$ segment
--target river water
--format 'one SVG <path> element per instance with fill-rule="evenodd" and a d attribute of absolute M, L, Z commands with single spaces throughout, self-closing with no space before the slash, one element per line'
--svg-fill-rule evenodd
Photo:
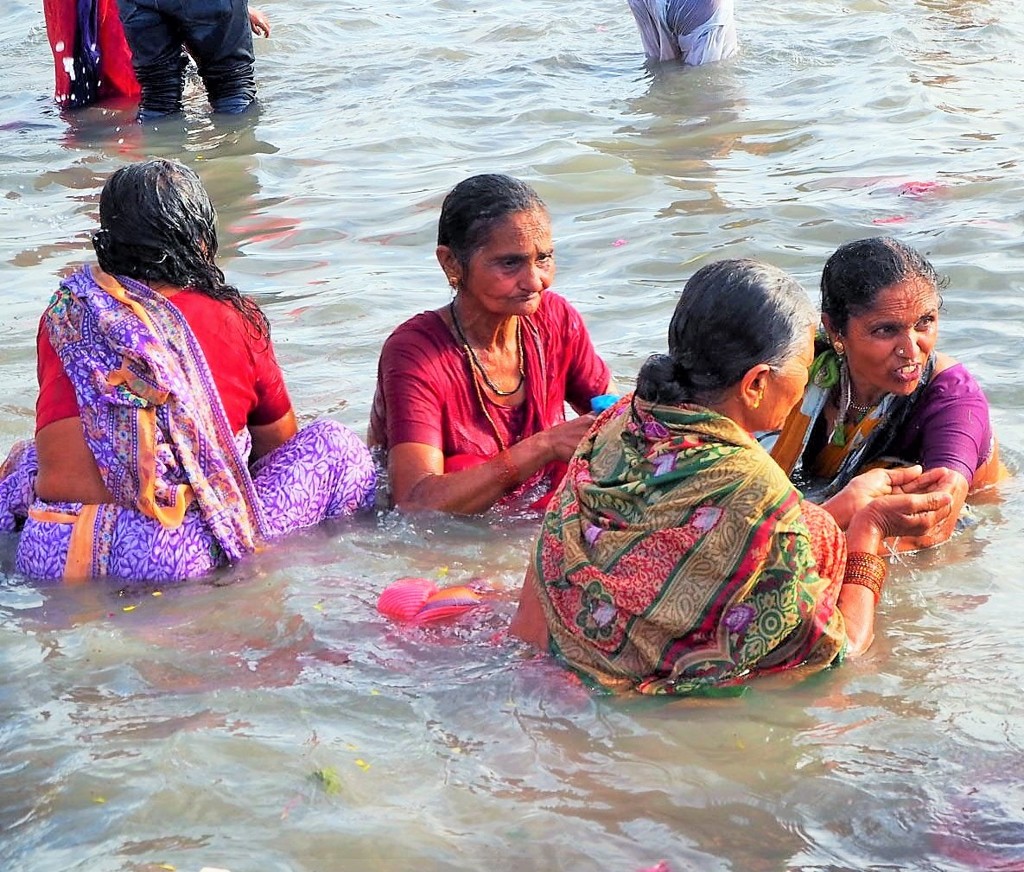
<path fill-rule="evenodd" d="M 1024 720 L 1022 716 L 1024 491 L 1014 478 L 977 506 L 978 523 L 938 550 L 903 558 L 892 571 L 871 656 L 797 685 L 761 684 L 740 700 L 710 704 L 596 697 L 504 637 L 533 529 L 526 523 L 373 517 L 325 526 L 290 539 L 208 583 L 140 589 L 103 585 L 37 588 L 12 574 L 13 540 L 0 542 L 0 870 L 52 872 L 423 870 L 592 870 L 632 872 L 665 859 L 672 870 L 1024 870 Z M 629 383 L 648 353 L 660 350 L 676 293 L 699 264 L 724 256 L 760 257 L 795 273 L 813 293 L 823 260 L 842 241 L 889 232 L 928 252 L 948 279 L 940 347 L 966 362 L 987 391 L 1008 463 L 1019 470 L 1024 434 L 1019 366 L 1024 321 L 1020 159 L 1024 14 L 1013 0 L 870 0 L 737 3 L 742 54 L 709 69 L 646 68 L 625 0 L 598 0 L 570 23 L 554 0 L 483 3 L 417 0 L 396 6 L 265 0 L 275 32 L 257 45 L 262 111 L 255 120 L 212 124 L 197 87 L 190 88 L 186 118 L 154 127 L 132 125 L 132 107 L 92 108 L 63 118 L 53 106 L 51 61 L 38 2 L 6 0 L 0 24 L 0 312 L 0 451 L 33 430 L 35 324 L 61 272 L 87 258 L 101 183 L 121 163 L 150 156 L 177 156 L 199 171 L 219 208 L 223 267 L 267 311 L 300 419 L 326 415 L 365 431 L 381 340 L 407 315 L 443 304 L 448 290 L 432 253 L 441 197 L 469 173 L 503 170 L 531 181 L 550 205 L 559 262 L 557 288 L 579 306 L 620 383 Z M 404 574 L 458 583 L 482 577 L 499 591 L 489 607 L 445 628 L 409 629 L 388 624 L 374 610 L 379 590 Z"/>

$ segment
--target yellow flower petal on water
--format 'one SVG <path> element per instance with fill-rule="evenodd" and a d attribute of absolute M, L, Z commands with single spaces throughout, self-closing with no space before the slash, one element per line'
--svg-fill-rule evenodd
<path fill-rule="evenodd" d="M 449 566 L 440 566 L 437 571 L 437 575 L 440 577 L 446 577 L 449 573 Z"/>
<path fill-rule="evenodd" d="M 153 591 L 151 595 L 154 597 L 158 597 L 162 596 L 162 592 L 160 591 Z"/>
<path fill-rule="evenodd" d="M 105 797 L 99 796 L 93 796 L 93 802 L 100 804 L 106 803 Z"/>
<path fill-rule="evenodd" d="M 129 612 L 134 610 L 138 607 L 135 605 L 130 605 L 122 608 L 122 611 L 127 612 Z"/>
<path fill-rule="evenodd" d="M 381 693 L 381 691 L 377 689 L 371 689 L 370 691 L 370 695 L 374 696 L 382 694 Z"/>
<path fill-rule="evenodd" d="M 370 764 L 365 761 L 361 759 L 356 759 L 354 762 L 361 770 L 366 771 L 370 768 Z"/>

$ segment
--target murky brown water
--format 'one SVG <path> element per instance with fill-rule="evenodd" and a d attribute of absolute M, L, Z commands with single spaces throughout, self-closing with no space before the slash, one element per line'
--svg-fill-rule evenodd
<path fill-rule="evenodd" d="M 1021 583 L 1024 491 L 1014 480 L 979 510 L 980 524 L 936 552 L 910 557 L 893 572 L 871 657 L 794 687 L 760 686 L 741 701 L 713 706 L 589 697 L 555 667 L 502 640 L 532 531 L 477 522 L 374 519 L 326 527 L 295 538 L 209 584 L 129 592 L 107 587 L 36 589 L 7 574 L 0 590 L 0 868 L 27 872 L 181 870 L 567 870 L 630 872 L 664 858 L 679 870 L 1024 869 Z M 647 354 L 661 349 L 674 297 L 697 264 L 722 256 L 757 256 L 794 272 L 813 290 L 824 258 L 843 240 L 889 231 L 926 250 L 949 279 L 941 340 L 986 386 L 1009 461 L 1019 468 L 1022 428 L 1021 65 L 1024 15 L 1011 0 L 871 0 L 737 4 L 742 55 L 713 69 L 646 71 L 625 2 L 606 0 L 586 8 L 539 0 L 505 4 L 415 2 L 393 7 L 265 0 L 275 36 L 258 46 L 263 112 L 254 123 L 214 126 L 196 92 L 185 120 L 153 130 L 131 125 L 131 110 L 90 110 L 63 119 L 50 104 L 50 63 L 39 3 L 9 0 L 0 23 L 0 304 L 0 451 L 32 431 L 35 323 L 62 270 L 86 257 L 101 181 L 122 162 L 154 155 L 181 157 L 200 172 L 218 203 L 226 272 L 266 307 L 300 417 L 329 415 L 364 430 L 382 338 L 407 315 L 442 303 L 448 290 L 432 256 L 436 217 L 444 192 L 473 171 L 507 171 L 533 182 L 552 208 L 561 292 L 577 303 L 620 381 L 628 383 Z M 397 629 L 375 615 L 375 597 L 389 580 L 408 574 L 463 580 L 484 575 L 504 591 L 491 611 L 444 630 Z M 3 541 L 0 565 L 10 571 L 12 542 Z"/>

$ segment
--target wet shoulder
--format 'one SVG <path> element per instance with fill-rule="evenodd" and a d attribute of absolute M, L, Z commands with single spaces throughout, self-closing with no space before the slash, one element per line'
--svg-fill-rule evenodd
<path fill-rule="evenodd" d="M 433 310 L 420 313 L 403 322 L 390 333 L 384 344 L 385 349 L 395 350 L 407 348 L 411 350 L 443 347 L 455 344 L 447 326 L 439 312 Z"/>

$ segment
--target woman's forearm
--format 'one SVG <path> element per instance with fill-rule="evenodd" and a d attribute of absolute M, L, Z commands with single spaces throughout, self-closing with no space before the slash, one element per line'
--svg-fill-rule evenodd
<path fill-rule="evenodd" d="M 861 515 L 855 515 L 851 521 L 847 535 L 848 555 L 844 582 L 839 595 L 837 605 L 844 618 L 848 642 L 847 654 L 851 656 L 858 656 L 869 648 L 873 640 L 876 604 L 876 594 L 868 587 L 850 580 L 853 575 L 851 563 L 856 559 L 867 560 L 866 556 L 855 559 L 854 555 L 869 555 L 874 559 L 882 545 L 882 535 L 878 528 L 869 522 Z"/>
<path fill-rule="evenodd" d="M 874 637 L 875 605 L 874 594 L 866 587 L 855 584 L 844 583 L 840 592 L 837 605 L 844 618 L 848 643 L 847 652 L 848 656 L 859 656 L 869 649 Z"/>
<path fill-rule="evenodd" d="M 458 514 L 477 514 L 487 511 L 507 493 L 521 484 L 554 459 L 546 431 L 527 438 L 477 466 L 455 472 L 443 473 L 426 471 L 404 494 L 398 487 L 393 490 L 395 507 L 403 511 L 440 511 Z M 397 459 L 393 451 L 389 464 L 393 475 Z"/>

